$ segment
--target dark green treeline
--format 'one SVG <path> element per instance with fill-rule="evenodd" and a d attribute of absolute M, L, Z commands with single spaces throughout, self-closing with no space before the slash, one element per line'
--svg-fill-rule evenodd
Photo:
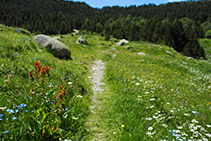
<path fill-rule="evenodd" d="M 64 34 L 72 32 L 74 28 L 99 33 L 107 37 L 111 35 L 117 38 L 124 38 L 137 41 L 142 40 L 158 43 L 162 43 L 171 46 L 177 51 L 196 58 L 205 57 L 204 50 L 199 46 L 198 39 L 205 36 L 205 32 L 211 29 L 211 13 L 210 9 L 211 5 L 209 1 L 204 2 L 200 1 L 194 2 L 188 2 L 170 3 L 157 6 L 153 4 L 139 6 L 121 7 L 117 6 L 111 7 L 105 7 L 101 9 L 93 8 L 84 3 L 68 1 L 44 0 L 0 0 L 0 23 L 10 26 L 22 27 L 34 33 L 53 34 Z"/>

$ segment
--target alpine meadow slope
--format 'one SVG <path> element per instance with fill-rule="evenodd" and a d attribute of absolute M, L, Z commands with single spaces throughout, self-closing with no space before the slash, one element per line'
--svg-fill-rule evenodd
<path fill-rule="evenodd" d="M 27 35 L 20 32 L 25 29 L 3 26 L 1 24 L 2 31 L 0 31 L 0 83 L 0 139 L 4 141 L 13 140 L 70 140 L 74 141 L 81 140 L 91 140 L 97 137 L 101 132 L 104 135 L 103 140 L 117 140 L 121 141 L 136 140 L 195 140 L 199 139 L 207 141 L 211 139 L 211 119 L 210 115 L 211 105 L 211 64 L 210 57 L 206 56 L 207 60 L 190 59 L 171 48 L 162 44 L 155 44 L 143 41 L 132 41 L 122 46 L 116 46 L 120 40 L 112 37 L 107 41 L 101 36 L 95 33 L 89 33 L 85 34 L 79 33 L 59 35 L 51 35 L 51 37 L 61 36 L 63 41 L 60 41 L 71 50 L 72 60 L 59 59 L 53 56 L 47 49 L 43 49 L 33 41 L 35 35 L 28 33 Z M 93 82 L 87 77 L 91 76 L 91 70 L 95 60 L 101 60 L 105 63 L 104 76 L 101 82 L 105 83 L 103 87 L 104 91 L 97 96 L 97 100 L 101 101 L 100 107 L 95 109 L 96 116 L 91 111 L 92 97 L 94 94 L 92 88 Z M 210 39 L 199 39 L 200 44 L 205 50 L 206 55 L 210 53 Z M 87 40 L 88 45 L 79 44 L 75 43 L 80 36 Z M 90 118 L 97 118 L 95 122 L 89 123 Z M 173 55 L 169 54 L 170 51 Z"/>

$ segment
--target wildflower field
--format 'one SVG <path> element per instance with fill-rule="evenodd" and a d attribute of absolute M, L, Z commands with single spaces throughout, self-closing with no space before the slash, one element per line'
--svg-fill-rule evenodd
<path fill-rule="evenodd" d="M 167 46 L 148 43 L 143 41 L 137 42 L 131 42 L 124 46 L 116 46 L 119 40 L 112 38 L 107 42 L 104 37 L 95 34 L 77 35 L 72 34 L 62 35 L 63 42 L 71 51 L 71 56 L 73 60 L 64 60 L 56 58 L 47 51 L 42 49 L 33 41 L 34 35 L 21 33 L 19 28 L 6 27 L 0 26 L 4 30 L 0 32 L 0 80 L 0 140 L 6 141 L 11 140 L 70 140 L 74 141 L 85 140 L 91 140 L 95 134 L 87 125 L 87 119 L 91 114 L 90 109 L 91 97 L 93 94 L 92 85 L 88 77 L 94 60 L 102 60 L 105 64 L 105 76 L 103 81 L 105 84 L 105 91 L 98 97 L 102 101 L 101 108 L 96 112 L 101 114 L 97 126 L 103 128 L 108 140 L 130 141 L 137 140 L 144 140 L 148 141 L 153 140 L 184 140 L 202 140 L 207 141 L 211 140 L 211 67 L 209 57 L 208 60 L 190 60 Z M 200 43 L 205 49 L 206 53 L 211 52 L 209 48 L 211 45 L 210 39 L 200 39 Z M 75 44 L 78 36 L 82 36 L 87 40 L 88 45 Z M 171 51 L 175 57 L 165 52 Z M 132 49 L 125 49 L 125 46 L 130 46 Z M 147 55 L 138 55 L 139 51 Z"/>

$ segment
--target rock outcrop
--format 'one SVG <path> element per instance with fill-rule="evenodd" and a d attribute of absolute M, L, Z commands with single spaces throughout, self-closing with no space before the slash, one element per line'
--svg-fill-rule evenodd
<path fill-rule="evenodd" d="M 88 44 L 86 40 L 81 36 L 77 39 L 77 42 L 75 43 L 78 43 L 86 45 Z"/>
<path fill-rule="evenodd" d="M 40 34 L 41 35 L 37 35 L 34 37 L 34 41 L 40 45 L 44 48 L 47 48 L 49 52 L 50 52 L 56 57 L 64 59 L 71 59 L 71 53 L 67 46 L 66 46 L 57 40 L 48 36 Z"/>

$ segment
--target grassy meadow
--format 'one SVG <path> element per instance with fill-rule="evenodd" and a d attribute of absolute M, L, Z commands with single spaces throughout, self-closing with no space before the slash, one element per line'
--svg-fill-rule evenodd
<path fill-rule="evenodd" d="M 4 30 L 0 32 L 0 80 L 0 140 L 6 141 L 11 140 L 70 140 L 74 141 L 83 140 L 91 140 L 96 134 L 91 130 L 87 124 L 87 120 L 92 114 L 90 111 L 91 97 L 93 93 L 91 80 L 87 77 L 91 75 L 91 67 L 94 60 L 101 60 L 106 63 L 105 76 L 103 81 L 105 84 L 105 91 L 97 98 L 101 100 L 101 109 L 98 109 L 99 116 L 96 125 L 98 128 L 102 128 L 107 140 L 131 141 L 138 140 L 148 141 L 153 140 L 184 140 L 211 140 L 211 67 L 209 57 L 205 60 L 191 60 L 172 49 L 166 46 L 149 43 L 143 41 L 137 42 L 131 42 L 123 46 L 116 46 L 119 40 L 112 38 L 108 41 L 105 41 L 105 37 L 95 34 L 87 34 L 85 35 L 73 34 L 62 35 L 63 42 L 71 51 L 71 56 L 73 60 L 64 60 L 56 58 L 46 50 L 42 50 L 33 40 L 35 35 L 31 34 L 21 34 L 17 28 L 0 26 Z M 206 54 L 211 53 L 211 39 L 199 39 L 200 43 L 204 47 Z M 82 36 L 87 40 L 88 45 L 75 44 L 78 36 Z M 165 52 L 167 51 L 173 53 L 175 57 Z M 139 51 L 147 55 L 138 55 Z M 130 46 L 130 49 L 125 49 L 126 46 Z"/>

